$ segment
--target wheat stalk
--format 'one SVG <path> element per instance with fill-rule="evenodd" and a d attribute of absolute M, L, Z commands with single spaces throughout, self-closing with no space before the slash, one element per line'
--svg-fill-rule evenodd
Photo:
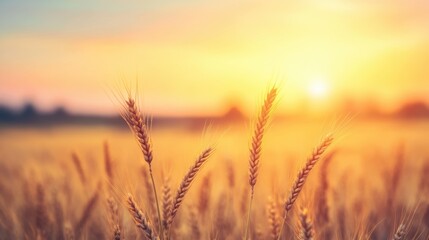
<path fill-rule="evenodd" d="M 429 205 L 427 205 L 423 215 L 423 223 L 427 226 L 425 227 L 429 228 Z"/>
<path fill-rule="evenodd" d="M 47 231 L 47 227 L 51 224 L 49 219 L 47 206 L 45 196 L 45 190 L 42 184 L 37 184 L 37 203 L 35 207 L 35 224 L 39 235 L 40 233 L 41 237 L 46 238 Z"/>
<path fill-rule="evenodd" d="M 248 235 L 250 223 L 250 218 L 255 186 L 256 185 L 259 167 L 259 162 L 261 154 L 263 138 L 273 105 L 277 95 L 277 89 L 274 85 L 268 93 L 265 99 L 257 119 L 252 138 L 252 141 L 250 149 L 249 164 L 249 182 L 251 189 L 248 211 L 248 215 L 246 225 L 244 236 L 244 240 L 248 240 Z"/>
<path fill-rule="evenodd" d="M 90 218 L 94 210 L 97 203 L 99 197 L 99 193 L 97 189 L 85 206 L 84 210 L 76 226 L 76 238 L 79 238 L 81 234 L 84 227 Z"/>
<path fill-rule="evenodd" d="M 152 148 L 148 130 L 146 125 L 143 120 L 142 115 L 138 109 L 135 100 L 129 97 L 126 101 L 127 110 L 123 117 L 130 127 L 134 133 L 138 141 L 143 154 L 144 158 L 147 163 L 149 167 L 149 171 L 152 184 L 152 187 L 154 194 L 157 211 L 159 221 L 158 222 L 159 232 L 161 240 L 163 240 L 163 229 L 161 221 L 161 215 L 157 193 L 151 165 L 153 158 Z"/>
<path fill-rule="evenodd" d="M 129 212 L 130 212 L 137 227 L 141 229 L 145 235 L 147 239 L 152 240 L 156 240 L 157 238 L 150 224 L 147 220 L 143 213 L 138 207 L 131 194 L 128 194 L 127 204 Z"/>
<path fill-rule="evenodd" d="M 277 88 L 272 87 L 267 95 L 258 117 L 252 138 L 252 143 L 250 148 L 249 167 L 249 183 L 251 187 L 251 193 L 253 196 L 254 187 L 257 181 L 258 172 L 259 166 L 259 161 L 261 154 L 262 146 L 262 142 L 267 124 L 269 119 L 271 110 L 274 102 L 277 95 Z"/>
<path fill-rule="evenodd" d="M 146 168 L 142 166 L 141 171 L 143 179 L 143 184 L 145 188 L 147 200 L 147 204 L 149 207 L 149 212 L 151 216 L 155 218 L 154 221 L 155 224 L 157 221 L 156 216 L 152 216 L 155 215 L 156 215 L 156 205 L 157 199 L 155 199 L 154 193 L 152 189 L 151 179 Z"/>
<path fill-rule="evenodd" d="M 328 198 L 329 183 L 328 179 L 329 173 L 328 169 L 331 162 L 335 154 L 335 151 L 331 151 L 326 155 L 325 156 L 320 167 L 320 174 L 319 183 L 320 181 L 319 187 L 316 194 L 317 198 L 317 222 L 324 225 L 328 224 L 330 220 L 329 215 L 329 208 L 328 201 L 327 196 Z"/>
<path fill-rule="evenodd" d="M 196 208 L 192 207 L 190 207 L 189 210 L 189 222 L 188 224 L 191 230 L 191 233 L 192 239 L 201 239 L 201 236 L 200 223 L 198 219 L 198 215 L 196 211 Z"/>
<path fill-rule="evenodd" d="M 272 239 L 276 240 L 279 233 L 280 224 L 279 223 L 279 216 L 277 211 L 277 207 L 275 202 L 270 196 L 268 206 L 268 219 L 270 226 L 270 235 Z"/>
<path fill-rule="evenodd" d="M 213 148 L 209 147 L 201 153 L 193 165 L 183 179 L 178 190 L 173 202 L 167 223 L 170 229 L 172 227 L 171 226 L 179 208 L 183 200 L 185 195 L 189 189 L 191 185 L 191 184 L 199 170 L 200 170 L 202 166 L 208 159 L 212 153 L 213 152 Z"/>
<path fill-rule="evenodd" d="M 110 183 L 113 183 L 113 163 L 110 154 L 109 150 L 109 146 L 106 140 L 103 145 L 104 155 L 105 171 Z"/>
<path fill-rule="evenodd" d="M 119 211 L 117 202 L 112 198 L 114 197 L 110 197 L 108 198 L 107 199 L 107 203 L 110 215 L 110 218 L 111 224 L 113 227 L 113 239 L 116 240 L 120 240 L 121 238 L 121 231 L 120 222 Z"/>
<path fill-rule="evenodd" d="M 119 212 L 118 205 L 113 198 L 114 197 L 110 197 L 108 198 L 107 199 L 107 203 L 109 211 L 110 217 L 111 222 L 115 224 L 118 223 L 119 223 Z"/>
<path fill-rule="evenodd" d="M 72 157 L 73 163 L 79 175 L 81 183 L 84 184 L 86 182 L 86 178 L 84 170 L 81 162 L 78 156 L 74 151 L 72 154 Z"/>
<path fill-rule="evenodd" d="M 278 235 L 278 240 L 280 240 L 284 227 L 287 216 L 302 189 L 307 178 L 310 172 L 326 150 L 330 146 L 333 141 L 333 138 L 331 134 L 324 137 L 319 145 L 315 148 L 310 156 L 307 160 L 304 168 L 300 170 L 296 179 L 292 187 L 284 207 L 285 210 L 279 236 Z"/>
<path fill-rule="evenodd" d="M 75 236 L 72 228 L 70 224 L 66 224 L 64 227 L 64 239 L 67 240 L 74 240 L 75 238 Z"/>
<path fill-rule="evenodd" d="M 406 229 L 405 224 L 403 224 L 401 223 L 398 227 L 394 235 L 393 240 L 403 240 L 406 233 Z"/>
<path fill-rule="evenodd" d="M 55 220 L 56 225 L 61 227 L 57 227 L 56 232 L 55 238 L 58 239 L 64 239 L 64 230 L 62 226 L 64 226 L 64 215 L 63 208 L 60 201 L 59 201 L 57 192 L 55 192 L 53 199 L 53 204 Z"/>
<path fill-rule="evenodd" d="M 314 235 L 312 222 L 311 221 L 308 215 L 308 210 L 305 208 L 303 208 L 300 213 L 299 215 L 300 223 L 300 235 L 298 238 L 298 239 L 303 240 L 313 240 Z"/>
<path fill-rule="evenodd" d="M 212 182 L 211 173 L 208 173 L 202 180 L 202 182 L 199 190 L 198 205 L 198 209 L 199 215 L 200 213 L 204 219 L 210 206 Z"/>
<path fill-rule="evenodd" d="M 164 226 L 164 229 L 167 229 L 168 225 L 168 220 L 171 209 L 172 199 L 170 184 L 170 181 L 168 177 L 166 177 L 164 181 L 162 193 L 162 205 L 163 215 L 162 222 Z"/>
<path fill-rule="evenodd" d="M 113 238 L 115 240 L 120 240 L 122 239 L 121 234 L 121 229 L 119 224 L 115 224 L 117 225 L 114 225 Z"/>
<path fill-rule="evenodd" d="M 151 143 L 148 130 L 146 125 L 143 120 L 141 113 L 138 109 L 134 99 L 129 98 L 126 102 L 127 107 L 127 111 L 124 117 L 125 120 L 129 125 L 132 130 L 136 136 L 143 154 L 145 160 L 150 166 L 153 159 L 153 155 L 152 150 Z"/>

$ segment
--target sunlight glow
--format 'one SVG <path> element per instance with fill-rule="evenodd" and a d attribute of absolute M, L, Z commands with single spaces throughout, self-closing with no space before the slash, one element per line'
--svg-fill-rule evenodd
<path fill-rule="evenodd" d="M 311 98 L 318 99 L 326 98 L 326 95 L 327 97 L 329 91 L 329 87 L 325 79 L 320 77 L 318 77 L 309 83 L 308 88 L 308 94 L 309 94 Z"/>
<path fill-rule="evenodd" d="M 42 110 L 54 109 L 60 105 L 73 112 L 116 114 L 103 88 L 117 85 L 118 81 L 138 79 L 150 112 L 159 115 L 188 115 L 221 114 L 225 102 L 232 96 L 242 102 L 243 108 L 251 111 L 254 98 L 274 73 L 288 82 L 282 91 L 287 97 L 279 104 L 284 111 L 300 114 L 304 111 L 302 104 L 308 100 L 320 110 L 321 103 L 336 108 L 334 103 L 353 101 L 357 107 L 367 108 L 369 101 L 377 103 L 381 111 L 389 112 L 400 108 L 404 103 L 418 101 L 429 102 L 425 89 L 429 89 L 427 57 L 429 53 L 429 1 L 396 1 L 355 1 L 326 0 L 322 1 L 243 1 L 237 6 L 236 1 L 224 0 L 216 1 L 174 0 L 154 1 L 101 1 L 97 0 L 71 1 L 32 1 L 31 7 L 23 7 L 23 1 L 0 0 L 0 11 L 0 28 L 0 105 L 19 107 L 30 101 Z"/>

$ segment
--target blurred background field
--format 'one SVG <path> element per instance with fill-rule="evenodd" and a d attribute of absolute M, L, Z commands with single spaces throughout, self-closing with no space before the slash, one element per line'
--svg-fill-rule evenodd
<path fill-rule="evenodd" d="M 72 224 L 76 222 L 85 202 L 102 183 L 103 192 L 84 236 L 89 239 L 96 237 L 109 238 L 105 200 L 111 190 L 115 199 L 123 205 L 125 194 L 131 191 L 149 212 L 141 170 L 145 165 L 139 148 L 131 132 L 124 125 L 113 127 L 107 125 L 34 127 L 27 126 L 1 127 L 0 149 L 2 221 L 4 226 L 13 223 L 11 229 L 2 229 L 3 237 L 14 232 L 21 237 L 23 233 L 31 235 L 31 231 L 23 229 L 22 214 L 29 200 L 26 196 L 34 194 L 30 201 L 36 201 L 35 185 L 42 184 L 46 195 L 48 208 L 52 207 L 53 195 L 60 199 L 65 214 L 63 221 Z M 329 201 L 331 223 L 337 239 L 381 239 L 392 234 L 393 228 L 406 219 L 408 225 L 407 232 L 410 239 L 425 239 L 428 233 L 426 210 L 429 198 L 426 176 L 429 172 L 429 148 L 427 148 L 429 125 L 428 120 L 360 120 L 354 119 L 339 132 L 333 148 L 335 154 L 329 166 L 329 189 L 327 194 Z M 158 182 L 162 183 L 166 175 L 170 176 L 173 190 L 179 185 L 183 175 L 204 147 L 214 145 L 217 151 L 202 170 L 185 201 L 185 205 L 177 225 L 179 240 L 194 235 L 188 225 L 189 211 L 201 205 L 201 191 L 209 180 L 209 215 L 196 211 L 198 221 L 207 221 L 207 225 L 200 225 L 201 238 L 212 238 L 217 230 L 223 239 L 237 239 L 242 234 L 244 221 L 243 203 L 247 204 L 248 156 L 250 133 L 249 122 L 241 121 L 228 124 L 213 124 L 208 128 L 196 123 L 157 126 L 155 122 L 151 131 L 154 150 L 153 168 Z M 274 120 L 269 128 L 263 144 L 262 164 L 256 191 L 253 231 L 254 239 L 258 236 L 257 230 L 264 234 L 257 239 L 268 239 L 270 224 L 266 212 L 269 196 L 282 199 L 286 196 L 297 172 L 304 164 L 307 156 L 323 135 L 332 129 L 333 120 L 319 121 Z M 320 183 L 320 167 L 316 167 L 297 205 L 310 208 L 317 205 Z M 110 182 L 105 172 L 105 146 L 107 142 L 110 157 L 113 161 L 114 183 Z M 79 157 L 87 179 L 82 186 L 72 158 L 72 152 Z M 129 223 L 129 218 L 124 207 L 124 236 L 135 236 L 136 232 Z M 394 196 L 389 195 L 391 180 L 399 165 L 400 171 Z M 222 208 L 231 209 L 227 216 L 219 216 L 219 204 L 224 204 Z M 348 218 L 344 228 L 340 223 L 339 211 L 345 209 L 343 218 Z M 221 230 L 216 224 L 227 224 L 230 220 L 234 227 Z M 296 221 L 293 217 L 287 232 L 294 233 Z M 311 214 L 313 219 L 318 220 L 316 206 Z M 48 219 L 53 220 L 56 212 L 52 208 Z M 387 204 L 391 199 L 395 203 L 386 209 Z M 232 197 L 230 201 L 224 203 L 226 196 Z M 318 236 L 323 239 L 325 232 L 321 231 Z M 316 232 L 321 225 L 316 222 Z M 285 239 L 293 239 L 293 233 Z M 6 222 L 12 216 L 13 222 Z"/>

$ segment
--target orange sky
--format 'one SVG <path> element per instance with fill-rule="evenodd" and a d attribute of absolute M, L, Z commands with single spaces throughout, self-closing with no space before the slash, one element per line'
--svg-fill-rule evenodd
<path fill-rule="evenodd" d="M 291 112 L 298 112 L 302 109 L 328 109 L 342 104 L 347 98 L 363 104 L 374 101 L 385 110 L 396 109 L 402 102 L 420 98 L 429 102 L 429 30 L 429 2 L 400 0 L 360 1 L 321 0 L 303 1 L 198 1 L 194 0 L 180 1 L 128 1 L 98 0 L 65 2 L 9 0 L 0 2 L 0 103 L 19 106 L 26 101 L 33 101 L 44 110 L 63 105 L 75 112 L 115 113 L 117 105 L 109 100 L 110 92 L 123 78 L 131 82 L 138 76 L 144 108 L 156 114 L 219 113 L 230 102 L 242 103 L 246 110 L 252 110 L 269 83 L 278 82 L 282 88 L 282 97 L 279 108 Z M 312 89 L 322 84 L 323 94 L 315 94 Z"/>

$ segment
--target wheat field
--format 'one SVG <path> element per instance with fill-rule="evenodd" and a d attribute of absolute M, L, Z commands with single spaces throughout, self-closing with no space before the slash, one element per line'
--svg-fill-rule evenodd
<path fill-rule="evenodd" d="M 185 125 L 159 127 L 148 124 L 133 99 L 126 100 L 122 115 L 129 128 L 92 127 L 24 128 L 2 128 L 0 167 L 0 239 L 6 239 L 412 239 L 429 239 L 429 186 L 427 178 L 429 171 L 429 150 L 427 146 L 429 125 L 427 121 L 348 120 L 347 124 L 336 121 L 279 121 L 271 118 L 277 90 L 272 88 L 250 123 L 238 123 L 210 127 Z"/>
<path fill-rule="evenodd" d="M 429 240 L 429 0 L 363 0 L 359 1 L 325 0 L 286 1 L 282 0 L 166 0 L 154 1 L 132 0 L 0 0 L 0 240 L 277 240 Z"/>

